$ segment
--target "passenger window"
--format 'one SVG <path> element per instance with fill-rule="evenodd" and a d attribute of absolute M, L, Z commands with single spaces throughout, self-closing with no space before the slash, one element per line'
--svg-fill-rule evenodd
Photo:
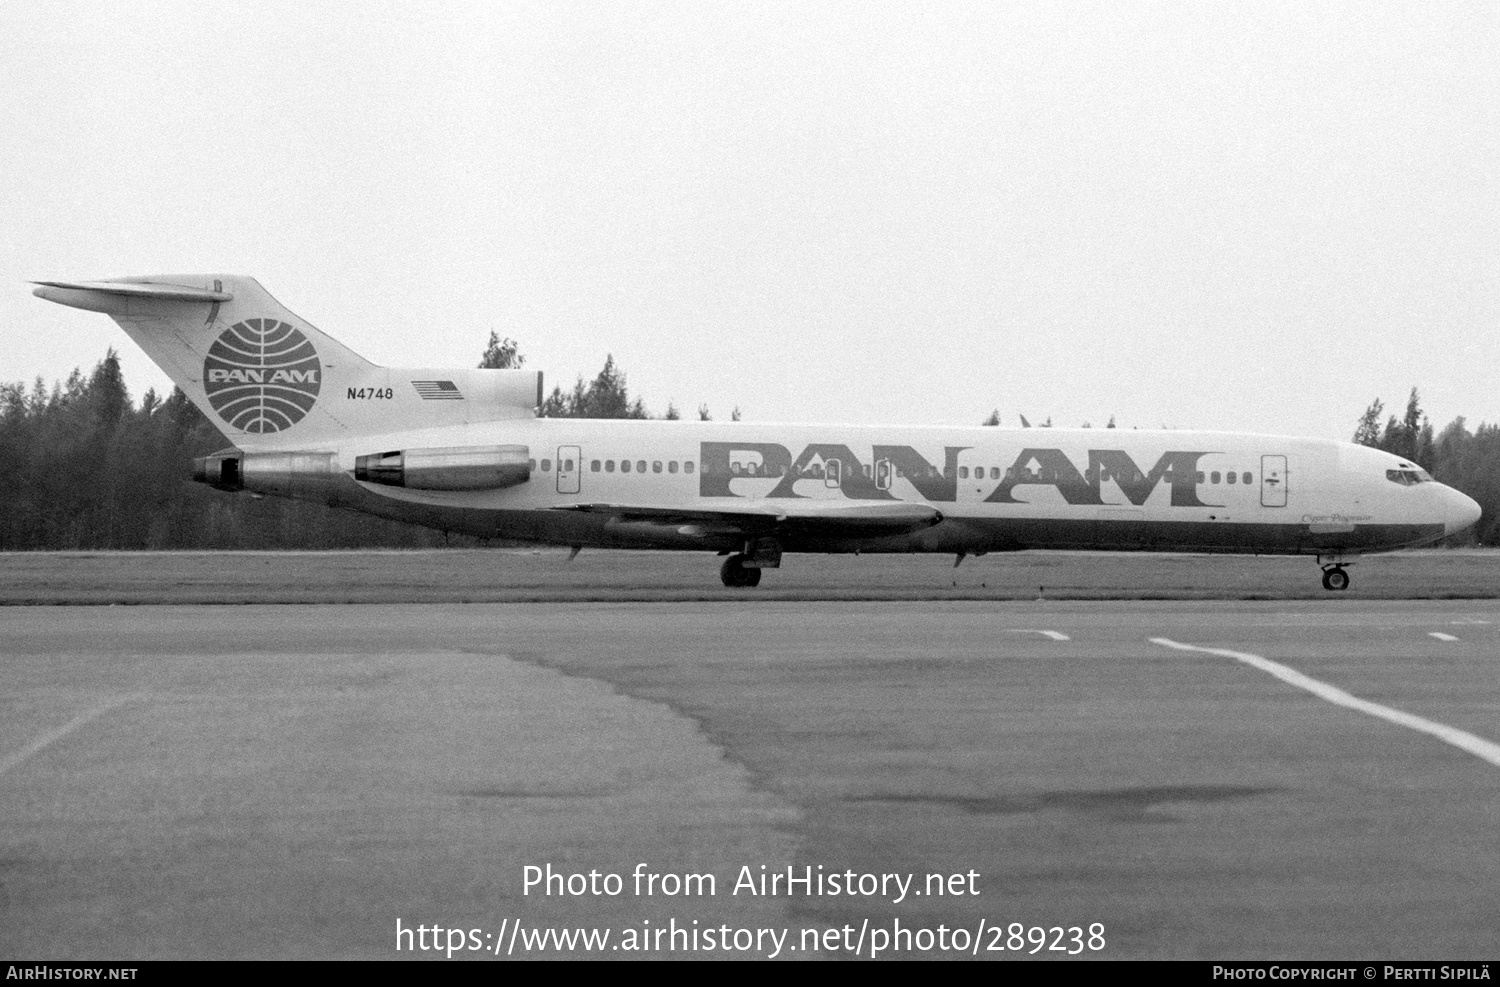
<path fill-rule="evenodd" d="M 627 473 L 631 472 L 631 461 L 625 460 L 620 461 L 620 469 L 622 473 Z"/>
<path fill-rule="evenodd" d="M 1242 473 L 1242 482 L 1247 485 L 1253 483 L 1253 475 L 1249 472 Z"/>
<path fill-rule="evenodd" d="M 601 471 L 601 461 L 597 460 L 593 460 L 591 463 L 591 471 L 597 473 Z"/>
<path fill-rule="evenodd" d="M 1212 484 L 1219 484 L 1221 481 L 1221 475 L 1219 471 L 1215 471 L 1210 474 L 1210 479 Z"/>
<path fill-rule="evenodd" d="M 653 461 L 652 466 L 652 473 L 661 473 L 663 469 L 662 462 L 660 461 Z"/>
<path fill-rule="evenodd" d="M 528 468 L 534 471 L 537 467 L 537 461 L 533 458 L 528 460 Z"/>
<path fill-rule="evenodd" d="M 690 474 L 694 473 L 695 467 L 695 463 L 692 461 L 687 461 L 683 463 L 683 473 Z"/>
<path fill-rule="evenodd" d="M 969 471 L 968 467 L 959 467 L 959 479 L 969 479 Z"/>
<path fill-rule="evenodd" d="M 1206 479 L 1204 471 L 1197 471 L 1196 476 L 1196 484 L 1203 484 Z"/>
<path fill-rule="evenodd" d="M 541 462 L 541 472 L 546 473 L 551 471 L 551 459 L 543 459 Z"/>
<path fill-rule="evenodd" d="M 1229 472 L 1226 476 L 1226 482 L 1229 484 L 1236 484 L 1238 480 L 1238 474 L 1234 472 Z"/>
<path fill-rule="evenodd" d="M 669 474 L 676 474 L 678 471 L 678 465 L 677 461 L 668 461 L 667 466 Z"/>
<path fill-rule="evenodd" d="M 637 473 L 645 473 L 647 469 L 646 461 L 640 460 L 636 462 Z"/>
<path fill-rule="evenodd" d="M 613 473 L 615 470 L 615 461 L 611 460 L 607 460 L 605 463 L 605 471 L 608 473 Z"/>

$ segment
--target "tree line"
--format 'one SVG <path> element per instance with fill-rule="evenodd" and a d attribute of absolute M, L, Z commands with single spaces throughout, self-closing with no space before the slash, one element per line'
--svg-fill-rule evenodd
<path fill-rule="evenodd" d="M 262 549 L 388 547 L 414 548 L 482 543 L 474 539 L 288 499 L 229 496 L 190 481 L 192 459 L 234 445 L 178 388 L 164 399 L 148 390 L 138 404 L 132 401 L 112 349 L 87 376 L 79 370 L 48 388 L 40 377 L 32 382 L 0 385 L 0 550 L 97 549 Z M 1465 540 L 1482 544 L 1500 544 L 1500 425 L 1481 424 L 1472 432 L 1461 416 L 1435 434 L 1413 389 L 1404 416 L 1381 423 L 1383 404 L 1377 399 L 1359 420 L 1353 440 L 1407 457 L 1440 480 L 1474 497 L 1485 509 L 1479 525 Z M 597 418 L 648 418 L 642 399 L 629 395 L 626 376 L 610 355 L 594 379 L 579 377 L 571 388 L 554 387 L 539 411 L 546 417 Z M 492 334 L 479 366 L 520 368 L 525 361 L 514 341 Z M 662 419 L 681 419 L 670 403 Z M 700 405 L 698 418 L 710 421 L 709 408 Z"/>
<path fill-rule="evenodd" d="M 0 384 L 0 550 L 89 549 L 198 549 L 392 547 L 424 547 L 443 543 L 443 534 L 303 502 L 225 495 L 190 480 L 193 459 L 232 445 L 178 388 L 165 401 L 149 390 L 137 406 L 131 402 L 113 349 L 86 377 L 78 371 L 48 389 L 40 377 L 28 388 L 22 384 Z"/>
<path fill-rule="evenodd" d="M 653 417 L 647 413 L 642 399 L 630 400 L 625 375 L 616 365 L 610 353 L 602 369 L 594 379 L 586 383 L 580 374 L 570 392 L 565 392 L 557 385 L 538 410 L 539 417 L 596 419 L 607 418 L 646 419 Z M 521 369 L 526 358 L 519 352 L 519 343 L 508 337 L 503 339 L 493 330 L 479 364 L 480 369 Z M 681 420 L 681 413 L 670 401 L 661 420 Z M 700 421 L 712 420 L 708 406 L 702 403 L 697 412 Z M 736 406 L 731 414 L 731 421 L 741 421 L 740 409 Z"/>
<path fill-rule="evenodd" d="M 193 459 L 234 445 L 177 387 L 165 400 L 149 389 L 137 405 L 130 397 L 113 349 L 86 376 L 79 370 L 48 388 L 40 376 L 32 382 L 0 385 L 0 550 L 324 549 L 329 548 L 471 546 L 483 543 L 477 539 L 283 498 L 227 495 L 190 480 Z M 554 388 L 539 411 L 543 416 L 582 418 L 648 418 L 642 399 L 630 397 L 626 377 L 610 355 L 593 380 L 579 379 L 570 391 Z M 515 342 L 492 333 L 479 367 L 520 368 L 525 361 Z M 711 420 L 706 404 L 697 410 L 700 420 Z M 670 404 L 664 418 L 681 418 Z"/>
<path fill-rule="evenodd" d="M 1381 449 L 1409 460 L 1430 473 L 1433 478 L 1467 494 L 1481 505 L 1483 512 L 1477 526 L 1458 538 L 1463 544 L 1500 545 L 1500 424 L 1481 423 L 1471 432 L 1464 417 L 1459 415 L 1437 433 L 1421 408 L 1419 391 L 1412 388 L 1403 416 L 1389 415 L 1383 425 L 1380 420 L 1386 409 L 1378 397 L 1366 410 L 1359 420 L 1352 439 L 1356 443 Z"/>

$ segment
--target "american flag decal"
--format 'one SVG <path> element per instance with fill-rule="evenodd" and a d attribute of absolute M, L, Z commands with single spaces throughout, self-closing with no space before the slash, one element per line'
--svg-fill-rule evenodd
<path fill-rule="evenodd" d="M 415 381 L 411 382 L 423 400 L 463 400 L 463 395 L 452 381 L 442 380 L 435 380 L 431 381 Z"/>

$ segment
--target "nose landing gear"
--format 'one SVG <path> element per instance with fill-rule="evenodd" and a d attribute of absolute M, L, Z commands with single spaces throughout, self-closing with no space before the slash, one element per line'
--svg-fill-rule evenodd
<path fill-rule="evenodd" d="M 1342 591 L 1348 588 L 1350 579 L 1342 564 L 1332 564 L 1323 566 L 1322 584 L 1325 589 L 1331 591 Z"/>

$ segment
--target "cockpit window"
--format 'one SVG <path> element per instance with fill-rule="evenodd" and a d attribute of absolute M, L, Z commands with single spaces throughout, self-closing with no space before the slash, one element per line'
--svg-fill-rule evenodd
<path fill-rule="evenodd" d="M 1387 480 L 1402 485 L 1415 485 L 1425 482 L 1433 482 L 1432 477 L 1424 470 L 1413 468 L 1404 468 L 1400 469 L 1390 469 L 1386 471 Z"/>

